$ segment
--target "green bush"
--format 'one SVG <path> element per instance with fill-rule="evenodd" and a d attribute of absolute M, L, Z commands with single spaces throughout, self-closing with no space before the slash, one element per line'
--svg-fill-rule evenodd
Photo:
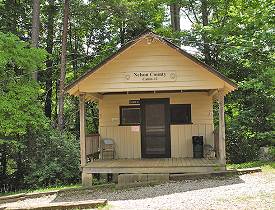
<path fill-rule="evenodd" d="M 259 152 L 259 145 L 257 144 L 257 140 L 254 136 L 250 135 L 248 135 L 245 128 L 243 131 L 240 127 L 234 128 L 236 127 L 228 127 L 226 133 L 226 152 L 227 162 L 230 163 L 240 163 L 253 161 L 258 160 Z"/>
<path fill-rule="evenodd" d="M 272 146 L 270 147 L 268 152 L 274 162 L 275 160 L 275 146 Z"/>
<path fill-rule="evenodd" d="M 60 131 L 52 129 L 40 132 L 36 139 L 36 146 L 34 156 L 31 157 L 30 170 L 28 174 L 25 178 L 25 183 L 33 188 L 44 186 L 63 185 L 68 184 L 75 183 L 79 182 L 80 177 L 79 162 L 79 144 L 76 138 L 71 134 L 67 132 L 60 133 Z"/>
<path fill-rule="evenodd" d="M 79 160 L 79 142 L 77 138 L 68 132 L 60 132 L 60 131 L 50 127 L 43 127 L 39 129 L 32 128 L 28 130 L 25 135 L 14 139 L 0 140 L 0 152 L 3 154 L 1 162 L 2 162 L 0 177 L 0 192 L 16 191 L 28 188 L 29 189 L 35 189 L 40 187 L 57 186 L 78 183 L 80 179 Z"/>
<path fill-rule="evenodd" d="M 246 162 L 255 161 L 259 160 L 259 153 L 260 147 L 265 146 L 270 147 L 270 153 L 274 160 L 275 148 L 273 145 L 274 145 L 274 141 L 272 137 L 272 136 L 274 132 L 266 132 L 263 134 L 261 133 L 257 134 L 250 132 L 252 133 L 250 133 L 245 130 L 243 130 L 243 132 L 241 127 L 235 128 L 230 127 L 227 129 L 226 140 L 226 149 L 227 161 L 230 163 L 241 163 Z"/>

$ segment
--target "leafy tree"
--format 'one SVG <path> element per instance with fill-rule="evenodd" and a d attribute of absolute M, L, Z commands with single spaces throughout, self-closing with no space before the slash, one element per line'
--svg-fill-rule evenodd
<path fill-rule="evenodd" d="M 257 153 L 260 146 L 274 144 L 274 79 L 274 38 L 271 30 L 273 23 L 271 19 L 273 9 L 271 1 L 260 1 L 256 0 L 248 1 L 241 1 L 237 0 L 231 1 L 220 0 L 216 1 L 207 1 L 208 24 L 202 24 L 203 16 L 201 8 L 203 1 L 189 1 L 185 6 L 186 15 L 193 21 L 193 27 L 188 33 L 187 40 L 195 47 L 203 53 L 203 59 L 239 84 L 239 89 L 226 98 L 226 121 L 227 131 L 226 135 L 227 139 L 227 152 L 228 160 L 234 162 L 242 162 L 252 160 L 258 158 Z M 205 47 L 207 45 L 207 53 Z"/>
<path fill-rule="evenodd" d="M 0 76 L 1 80 L 0 87 L 0 125 L 1 129 L 0 134 L 2 136 L 19 136 L 25 134 L 30 126 L 37 126 L 44 120 L 44 116 L 41 112 L 39 102 L 37 99 L 39 91 L 39 86 L 34 82 L 30 78 L 31 73 L 36 69 L 43 67 L 43 63 L 46 57 L 45 51 L 40 49 L 31 48 L 29 43 L 22 41 L 14 35 L 10 34 L 5 34 L 0 32 Z"/>
<path fill-rule="evenodd" d="M 0 3 L 0 20 L 1 24 L 0 27 L 0 31 L 5 32 L 5 33 L 10 32 L 18 36 L 23 39 L 27 37 L 24 36 L 29 33 L 31 30 L 31 20 L 29 11 L 31 11 L 31 0 L 22 0 L 18 1 L 14 0 L 1 0 Z"/>
<path fill-rule="evenodd" d="M 33 141 L 23 142 L 22 138 L 27 135 L 30 130 L 39 127 L 46 126 L 47 122 L 41 109 L 40 103 L 38 99 L 38 95 L 40 90 L 39 86 L 31 79 L 31 75 L 34 70 L 42 67 L 46 57 L 45 51 L 40 49 L 32 48 L 29 43 L 22 41 L 14 35 L 0 32 L 0 76 L 1 80 L 0 87 L 0 139 L 2 158 L 1 162 L 5 163 L 2 174 L 1 180 L 5 180 L 10 172 L 8 170 L 8 161 L 12 161 L 17 169 L 14 169 L 17 174 L 15 174 L 15 179 L 20 179 L 20 177 L 24 171 L 24 165 L 22 157 L 22 151 L 29 146 L 30 149 L 33 144 Z M 13 152 L 10 154 L 7 152 Z"/>

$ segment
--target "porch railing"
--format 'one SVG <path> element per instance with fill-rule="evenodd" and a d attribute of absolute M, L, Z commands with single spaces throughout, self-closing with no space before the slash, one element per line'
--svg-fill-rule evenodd
<path fill-rule="evenodd" d="M 85 148 L 86 162 L 90 162 L 96 159 L 99 159 L 100 147 L 100 138 L 99 134 L 88 134 L 90 135 L 86 135 L 85 140 Z"/>

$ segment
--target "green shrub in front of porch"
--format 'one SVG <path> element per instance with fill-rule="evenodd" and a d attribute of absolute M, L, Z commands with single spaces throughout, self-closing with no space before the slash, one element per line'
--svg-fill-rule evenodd
<path fill-rule="evenodd" d="M 43 186 L 57 186 L 70 184 L 74 183 L 78 183 L 80 179 L 79 160 L 79 142 L 76 137 L 71 134 L 67 132 L 61 132 L 54 129 L 50 129 L 41 131 L 36 138 L 36 146 L 34 155 L 31 159 L 30 165 L 29 172 L 25 178 L 25 181 L 30 187 L 35 188 Z"/>

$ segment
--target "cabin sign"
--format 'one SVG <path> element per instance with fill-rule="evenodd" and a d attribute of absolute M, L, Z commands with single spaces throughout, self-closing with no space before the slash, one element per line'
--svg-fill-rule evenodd
<path fill-rule="evenodd" d="M 175 81 L 176 79 L 176 73 L 174 72 L 165 72 L 160 71 L 156 72 L 132 72 L 125 74 L 125 78 L 126 82 L 156 82 L 161 81 L 159 82 L 168 81 Z"/>

